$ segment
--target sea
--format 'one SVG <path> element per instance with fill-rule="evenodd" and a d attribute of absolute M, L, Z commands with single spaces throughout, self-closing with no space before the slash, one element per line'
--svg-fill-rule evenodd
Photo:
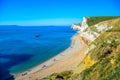
<path fill-rule="evenodd" d="M 0 26 L 0 80 L 14 80 L 12 73 L 13 74 L 15 74 L 24 71 L 33 67 L 47 60 L 63 51 L 69 47 L 71 43 L 71 38 L 74 34 L 75 36 L 76 31 L 72 30 L 71 27 L 72 26 L 25 26 L 7 25 L 2 25 L 4 26 Z"/>

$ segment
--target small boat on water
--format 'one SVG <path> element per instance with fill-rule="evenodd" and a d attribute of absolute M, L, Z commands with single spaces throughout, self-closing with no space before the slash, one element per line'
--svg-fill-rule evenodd
<path fill-rule="evenodd" d="M 35 35 L 36 38 L 39 38 L 41 36 L 39 35 Z"/>

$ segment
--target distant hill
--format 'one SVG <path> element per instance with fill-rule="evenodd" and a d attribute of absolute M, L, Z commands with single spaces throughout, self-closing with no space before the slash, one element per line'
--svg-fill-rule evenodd
<path fill-rule="evenodd" d="M 15 26 L 16 27 L 20 25 L 0 25 L 0 27 L 5 27 L 8 26 L 6 27 Z"/>

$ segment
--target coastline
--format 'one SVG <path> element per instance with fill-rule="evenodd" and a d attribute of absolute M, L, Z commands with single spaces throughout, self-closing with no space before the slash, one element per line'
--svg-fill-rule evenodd
<path fill-rule="evenodd" d="M 50 74 L 60 72 L 69 70 L 73 70 L 82 60 L 85 56 L 85 54 L 84 53 L 87 47 L 87 46 L 91 41 L 86 38 L 84 39 L 88 40 L 88 44 L 85 44 L 83 40 L 83 37 L 82 37 L 78 34 L 72 37 L 72 41 L 70 47 L 69 47 L 65 50 L 57 55 L 44 62 L 43 63 L 36 66 L 30 69 L 20 73 L 14 75 L 14 78 L 17 80 L 32 80 L 38 78 L 43 78 Z"/>

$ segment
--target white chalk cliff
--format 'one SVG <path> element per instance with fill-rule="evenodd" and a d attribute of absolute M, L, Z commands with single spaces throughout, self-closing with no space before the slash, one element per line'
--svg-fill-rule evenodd
<path fill-rule="evenodd" d="M 88 27 L 87 23 L 87 19 L 84 17 L 83 16 L 83 21 L 79 24 L 72 24 L 72 29 L 74 30 L 78 30 L 82 32 L 83 31 Z"/>
<path fill-rule="evenodd" d="M 101 33 L 104 31 L 112 28 L 112 27 L 113 26 L 109 27 L 107 22 L 102 23 L 98 23 L 98 24 L 92 26 L 88 26 L 87 22 L 87 18 L 85 17 L 83 17 L 83 19 L 81 23 L 77 24 L 72 24 L 72 27 L 70 27 L 74 30 L 78 30 L 78 35 L 85 37 L 92 41 L 94 41 L 100 34 Z M 94 29 L 95 27 L 96 31 L 92 30 L 93 27 Z"/>

